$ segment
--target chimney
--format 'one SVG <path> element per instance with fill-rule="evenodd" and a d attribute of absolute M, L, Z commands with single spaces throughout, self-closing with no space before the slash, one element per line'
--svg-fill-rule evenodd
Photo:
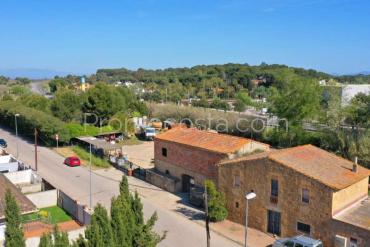
<path fill-rule="evenodd" d="M 356 155 L 355 160 L 355 164 L 354 162 L 352 171 L 355 173 L 357 173 L 358 169 L 358 158 Z"/>

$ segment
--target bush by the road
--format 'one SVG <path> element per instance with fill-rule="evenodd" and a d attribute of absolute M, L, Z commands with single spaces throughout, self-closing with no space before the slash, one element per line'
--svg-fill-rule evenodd
<path fill-rule="evenodd" d="M 0 117 L 1 123 L 14 128 L 15 122 L 15 114 L 19 114 L 18 121 L 18 131 L 23 135 L 32 136 L 36 127 L 40 138 L 45 144 L 51 145 L 55 140 L 55 134 L 59 134 L 59 141 L 67 143 L 70 139 L 69 131 L 65 127 L 64 123 L 57 118 L 50 115 L 42 111 L 29 107 L 23 105 L 19 102 L 13 101 L 2 101 L 0 104 Z"/>

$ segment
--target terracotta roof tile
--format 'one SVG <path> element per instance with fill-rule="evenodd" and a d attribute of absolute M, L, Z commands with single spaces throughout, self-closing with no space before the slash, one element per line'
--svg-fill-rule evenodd
<path fill-rule="evenodd" d="M 227 154 L 235 153 L 252 140 L 248 139 L 234 136 L 223 134 L 215 133 L 207 131 L 199 130 L 195 128 L 174 128 L 156 136 L 155 139 L 163 140 L 182 144 L 200 148 L 215 152 Z"/>
<path fill-rule="evenodd" d="M 356 173 L 352 171 L 353 166 L 353 162 L 340 157 L 336 155 L 311 145 L 305 145 L 286 149 L 285 149 L 269 154 L 268 158 L 271 160 L 295 170 L 322 183 L 331 188 L 337 190 L 343 189 L 369 176 L 370 175 L 370 171 L 362 166 L 358 166 L 358 171 Z"/>

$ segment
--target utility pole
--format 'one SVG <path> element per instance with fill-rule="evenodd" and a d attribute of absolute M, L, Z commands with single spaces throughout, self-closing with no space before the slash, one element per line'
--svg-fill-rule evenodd
<path fill-rule="evenodd" d="M 210 234 L 209 223 L 208 206 L 208 199 L 207 188 L 205 188 L 204 201 L 205 206 L 205 210 L 206 216 L 205 214 L 206 220 L 205 218 L 206 224 L 206 233 L 207 243 L 207 247 L 210 247 Z"/>
<path fill-rule="evenodd" d="M 18 137 L 18 131 L 17 118 L 20 114 L 19 115 L 18 113 L 14 115 L 15 119 L 15 123 L 16 139 L 16 158 L 18 159 L 19 154 L 19 150 Z"/>
<path fill-rule="evenodd" d="M 36 127 L 34 131 L 35 141 L 35 171 L 39 170 L 38 169 L 38 164 L 37 149 L 37 144 L 38 146 L 37 142 L 37 138 L 38 134 Z"/>

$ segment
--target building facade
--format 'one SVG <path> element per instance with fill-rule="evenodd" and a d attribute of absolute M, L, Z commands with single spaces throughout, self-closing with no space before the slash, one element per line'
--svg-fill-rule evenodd
<path fill-rule="evenodd" d="M 192 184 L 202 186 L 205 179 L 209 179 L 217 181 L 217 168 L 216 164 L 223 160 L 225 160 L 261 150 L 261 151 L 269 149 L 268 145 L 260 143 L 244 138 L 204 131 L 192 128 L 179 127 L 174 128 L 156 136 L 154 142 L 154 157 L 156 170 L 166 175 L 176 178 L 179 182 L 176 186 L 176 191 L 188 192 Z"/>
<path fill-rule="evenodd" d="M 303 234 L 322 240 L 325 246 L 349 246 L 349 242 L 358 244 L 353 246 L 370 246 L 370 204 L 368 200 L 368 184 L 369 170 L 310 145 L 261 153 L 222 162 L 218 165 L 218 186 L 226 195 L 230 219 L 241 224 L 245 224 L 245 194 L 253 192 L 258 196 L 249 203 L 249 226 L 282 237 L 290 237 Z M 340 245 L 343 241 L 347 245 Z"/>

